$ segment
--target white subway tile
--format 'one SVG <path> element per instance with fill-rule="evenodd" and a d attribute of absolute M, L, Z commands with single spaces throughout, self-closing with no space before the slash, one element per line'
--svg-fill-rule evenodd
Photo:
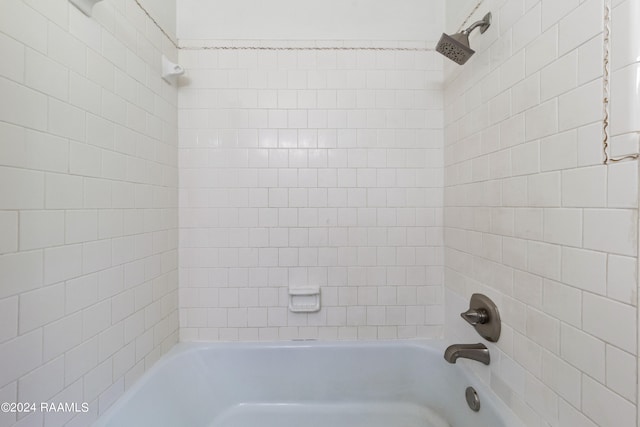
<path fill-rule="evenodd" d="M 601 128 L 601 123 L 595 123 L 590 125 L 582 127 L 578 129 L 578 166 L 588 166 L 601 164 L 603 159 L 602 144 L 601 134 L 597 131 Z"/>
<path fill-rule="evenodd" d="M 637 252 L 637 212 L 630 210 L 614 209 L 604 210 L 595 210 L 587 209 L 584 213 L 584 247 L 591 249 L 624 255 L 635 256 Z"/>
<path fill-rule="evenodd" d="M 566 130 L 589 124 L 601 120 L 602 112 L 601 106 L 597 105 L 602 97 L 602 84 L 599 80 L 595 80 L 569 92 L 563 95 L 558 98 L 559 108 L 559 130 Z"/>
<path fill-rule="evenodd" d="M 75 175 L 94 176 L 101 176 L 102 172 L 102 153 L 100 149 L 90 145 L 78 143 L 71 141 L 69 147 L 69 171 Z"/>
<path fill-rule="evenodd" d="M 636 208 L 638 200 L 638 168 L 635 162 L 627 162 L 623 163 L 615 163 L 608 166 L 607 171 L 608 172 L 607 179 L 608 188 L 607 189 L 607 206 L 611 208 Z"/>
<path fill-rule="evenodd" d="M 19 394 L 18 398 L 22 401 L 27 402 L 45 402 L 64 389 L 64 357 L 58 357 L 58 358 L 38 368 L 21 378 L 18 383 Z"/>
<path fill-rule="evenodd" d="M 581 85 L 598 78 L 602 76 L 603 72 L 604 50 L 600 48 L 603 46 L 599 37 L 594 37 L 589 41 L 582 45 L 578 49 L 578 84 Z M 611 61 L 615 61 L 613 57 Z"/>
<path fill-rule="evenodd" d="M 558 26 L 553 26 L 547 29 L 544 25 L 544 17 L 546 4 L 543 4 L 543 28 L 544 32 L 535 40 L 525 48 L 526 60 L 526 71 L 527 75 L 530 75 L 557 58 L 558 50 Z M 552 3 L 548 0 L 544 3 Z"/>
<path fill-rule="evenodd" d="M 34 171 L 2 167 L 0 167 L 0 209 L 40 209 L 44 207 L 45 189 L 44 177 L 42 173 Z"/>
<path fill-rule="evenodd" d="M 24 167 L 28 162 L 26 154 L 26 132 L 24 128 L 16 125 L 5 123 L 0 123 L 0 129 L 2 140 L 0 147 L 3 160 L 2 164 L 7 166 Z"/>
<path fill-rule="evenodd" d="M 526 331 L 527 335 L 530 339 L 546 348 L 556 354 L 560 352 L 561 333 L 560 332 L 560 322 L 556 319 L 534 309 L 528 308 L 526 316 Z"/>
<path fill-rule="evenodd" d="M 65 212 L 65 240 L 67 244 L 89 241 L 97 239 L 98 227 L 98 212 L 95 210 L 71 210 Z"/>
<path fill-rule="evenodd" d="M 514 232 L 515 236 L 525 239 L 542 240 L 544 227 L 543 226 L 543 209 L 528 208 L 514 209 Z"/>
<path fill-rule="evenodd" d="M 48 25 L 47 40 L 47 52 L 49 57 L 65 65 L 71 70 L 82 75 L 86 74 L 87 54 L 86 45 L 67 32 L 63 27 L 51 23 Z"/>
<path fill-rule="evenodd" d="M 582 210 L 576 209 L 544 209 L 544 240 L 550 243 L 555 243 L 570 246 L 580 247 L 582 243 Z"/>
<path fill-rule="evenodd" d="M 541 99 L 544 101 L 574 89 L 577 85 L 578 63 L 578 57 L 577 52 L 573 51 L 568 54 L 561 57 L 541 70 L 540 74 L 541 92 Z"/>
<path fill-rule="evenodd" d="M 513 341 L 513 352 L 515 361 L 519 363 L 530 372 L 537 377 L 541 377 L 542 373 L 542 350 L 541 346 L 518 333 L 515 333 Z"/>
<path fill-rule="evenodd" d="M 536 173 L 540 170 L 540 166 L 539 162 L 540 156 L 540 145 L 538 141 L 534 141 L 526 144 L 522 144 L 515 147 L 511 150 L 512 164 L 512 175 L 520 175 Z"/>
<path fill-rule="evenodd" d="M 601 384 L 584 375 L 582 387 L 584 413 L 592 419 L 599 425 L 633 426 L 636 422 L 635 409 L 633 404 L 611 391 Z"/>
<path fill-rule="evenodd" d="M 541 275 L 544 277 L 555 280 L 559 280 L 561 272 L 561 248 L 556 245 L 547 244 L 539 242 L 530 241 L 528 244 L 528 270 L 533 273 Z"/>
<path fill-rule="evenodd" d="M 548 207 L 560 206 L 562 193 L 561 188 L 561 174 L 558 172 L 551 172 L 547 173 L 542 173 L 528 176 L 528 195 L 529 205 L 533 207 L 543 206 Z"/>
<path fill-rule="evenodd" d="M 112 207 L 112 183 L 110 180 L 100 179 L 86 178 L 82 180 L 84 190 L 84 194 L 79 194 L 83 201 L 82 207 L 89 209 L 96 208 L 108 208 Z M 144 207 L 146 203 L 147 208 L 150 204 L 144 196 L 151 196 L 140 192 L 140 188 L 138 186 L 138 191 L 136 207 Z M 74 188 L 73 197 L 77 197 L 76 189 Z"/>
<path fill-rule="evenodd" d="M 577 132 L 572 130 L 545 138 L 541 142 L 541 171 L 557 170 L 575 168 L 578 160 L 578 145 Z"/>
<path fill-rule="evenodd" d="M 548 385 L 562 397 L 574 406 L 579 406 L 581 397 L 581 372 L 555 355 L 545 351 L 542 355 L 542 379 L 544 383 Z"/>
<path fill-rule="evenodd" d="M 573 406 L 565 401 L 561 399 L 559 403 L 559 417 L 560 425 L 571 427 L 597 427 L 595 423 L 588 418 L 581 412 Z"/>
<path fill-rule="evenodd" d="M 7 298 L 0 300 L 0 320 L 0 342 L 4 342 L 18 335 L 18 297 L 13 297 L 11 298 Z"/>
<path fill-rule="evenodd" d="M 525 55 L 524 50 L 513 55 L 501 65 L 500 72 L 501 88 L 504 89 L 510 88 L 523 79 L 525 75 Z M 531 20 L 526 19 L 522 22 L 526 25 L 534 24 Z M 530 29 L 521 28 L 523 32 L 525 32 Z"/>
<path fill-rule="evenodd" d="M 67 385 L 72 383 L 87 373 L 98 364 L 98 338 L 94 338 L 65 353 L 65 384 Z"/>
<path fill-rule="evenodd" d="M 84 395 L 87 400 L 92 401 L 95 399 L 112 384 L 113 369 L 111 360 L 108 360 L 95 368 L 84 376 Z"/>
<path fill-rule="evenodd" d="M 67 140 L 53 135 L 41 132 L 26 130 L 26 153 L 27 158 L 26 163 L 27 167 L 40 170 L 59 172 L 67 172 L 69 163 L 68 156 L 69 149 Z"/>
<path fill-rule="evenodd" d="M 63 100 L 67 100 L 69 93 L 69 72 L 65 67 L 34 50 L 30 49 L 26 49 L 24 70 L 25 68 L 25 85 L 53 97 Z"/>
<path fill-rule="evenodd" d="M 36 330 L 30 333 L 24 334 L 5 343 L 0 345 L 0 361 L 4 367 L 0 375 L 0 384 L 5 385 L 16 380 L 39 366 L 42 361 L 42 330 Z"/>
<path fill-rule="evenodd" d="M 562 18 L 575 9 L 579 4 L 579 0 L 570 0 L 563 2 L 557 2 L 549 0 L 542 2 L 542 24 L 545 29 L 559 22 L 561 18 Z"/>
<path fill-rule="evenodd" d="M 615 59 L 612 57 L 612 69 L 616 70 L 629 64 L 636 62 L 636 57 L 638 50 L 638 44 L 633 35 L 636 30 L 634 24 L 634 17 L 638 14 L 637 4 L 632 1 L 619 1 L 614 4 L 611 17 L 616 20 L 616 31 L 611 33 L 612 53 L 615 53 Z"/>
<path fill-rule="evenodd" d="M 68 281 L 66 284 L 66 301 L 65 305 L 66 309 L 66 313 L 73 313 L 79 310 L 87 307 L 97 302 L 98 298 L 98 275 L 95 274 Z"/>
<path fill-rule="evenodd" d="M 558 106 L 556 100 L 553 99 L 525 112 L 526 128 L 526 136 L 527 140 L 531 140 L 540 138 L 554 134 L 558 131 Z"/>
<path fill-rule="evenodd" d="M 570 286 L 555 281 L 545 280 L 543 291 L 543 302 L 542 306 L 544 311 L 552 316 L 577 327 L 581 327 L 582 317 L 582 293 L 578 290 Z"/>
<path fill-rule="evenodd" d="M 44 250 L 44 281 L 45 285 L 51 284 L 79 276 L 82 269 L 82 249 L 81 245 L 68 245 Z"/>
<path fill-rule="evenodd" d="M 47 103 L 47 98 L 44 94 L 20 85 L 4 78 L 0 78 L 0 91 L 3 93 L 4 101 L 0 107 L 0 119 L 6 122 L 31 128 L 41 130 L 46 130 L 49 107 Z"/>
<path fill-rule="evenodd" d="M 16 252 L 18 248 L 18 212 L 2 211 L 0 214 L 0 254 Z"/>
<path fill-rule="evenodd" d="M 561 324 L 561 353 L 562 358 L 577 368 L 599 381 L 604 382 L 605 376 L 605 344 L 598 339 L 580 330 L 565 324 Z"/>
<path fill-rule="evenodd" d="M 29 331 L 33 329 L 47 324 L 60 318 L 64 315 L 65 301 L 63 284 L 59 284 L 41 288 L 30 292 L 24 293 L 20 295 L 19 330 L 21 334 Z"/>
<path fill-rule="evenodd" d="M 64 102 L 49 98 L 48 115 L 48 130 L 53 134 L 79 141 L 84 141 L 85 137 L 86 119 L 86 112 L 78 108 Z"/>
<path fill-rule="evenodd" d="M 637 394 L 636 386 L 637 370 L 636 358 L 632 355 L 622 351 L 612 346 L 607 346 L 606 351 L 606 375 L 607 379 L 606 383 L 607 387 L 629 400 L 634 402 Z"/>
<path fill-rule="evenodd" d="M 99 239 L 119 237 L 122 236 L 124 224 L 123 214 L 123 210 L 100 210 L 98 213 L 98 235 Z"/>
<path fill-rule="evenodd" d="M 529 374 L 525 378 L 525 390 L 524 397 L 528 404 L 542 417 L 550 422 L 555 422 L 558 418 L 558 396 L 541 381 Z"/>
<path fill-rule="evenodd" d="M 584 316 L 583 323 L 583 329 L 590 334 L 629 352 L 636 352 L 636 332 L 637 328 L 632 320 L 635 315 L 635 308 L 631 306 L 610 300 L 606 298 L 589 294 L 584 294 L 583 299 L 583 313 L 593 313 L 597 311 L 600 315 L 597 320 L 588 315 Z M 627 325 L 623 328 L 618 326 L 620 325 Z"/>
<path fill-rule="evenodd" d="M 520 113 L 539 104 L 540 102 L 540 79 L 539 74 L 535 74 L 511 87 L 511 116 L 501 123 L 502 126 L 509 122 L 509 119 L 513 117 L 513 114 Z"/>
<path fill-rule="evenodd" d="M 82 337 L 82 317 L 80 312 L 71 316 L 67 316 L 58 321 L 47 324 L 44 328 L 43 337 L 43 346 L 44 360 L 48 361 L 64 353 L 68 350 L 80 344 Z"/>
<path fill-rule="evenodd" d="M 503 238 L 502 241 L 502 262 L 507 266 L 522 269 L 526 269 L 526 250 L 527 246 L 526 241 L 521 239 Z"/>
<path fill-rule="evenodd" d="M 574 9 L 562 19 L 559 22 L 558 40 L 559 42 L 559 52 L 562 54 L 577 47 L 597 34 L 601 31 L 601 25 L 603 18 L 603 9 L 598 1 L 589 0 L 584 2 L 578 7 Z"/>
<path fill-rule="evenodd" d="M 501 356 L 497 374 L 507 385 L 520 394 L 524 394 L 525 382 L 525 371 L 521 366 L 511 359 L 505 356 Z"/>
<path fill-rule="evenodd" d="M 25 67 L 25 50 L 24 45 L 20 43 L 16 40 L 7 36 L 4 34 L 0 34 L 0 51 L 4 52 L 5 56 L 8 58 L 12 58 L 12 60 L 3 61 L 0 67 L 0 75 L 12 80 L 22 83 L 24 79 Z"/>
<path fill-rule="evenodd" d="M 3 285 L 0 289 L 0 297 L 5 297 L 10 296 L 36 288 L 42 285 L 43 281 L 43 263 L 41 251 L 30 251 L 0 256 L 0 271 L 3 277 Z"/>
<path fill-rule="evenodd" d="M 4 387 L 0 388 L 0 398 L 4 402 L 18 402 L 17 391 L 17 382 L 12 382 Z M 0 421 L 5 425 L 13 425 L 16 421 L 16 413 L 7 412 L 3 412 L 0 416 Z"/>
<path fill-rule="evenodd" d="M 120 125 L 125 126 L 127 119 L 127 104 L 125 100 L 109 91 L 103 88 L 102 90 L 101 103 L 101 108 L 102 116 Z M 131 128 L 126 131 L 132 132 Z"/>
<path fill-rule="evenodd" d="M 83 200 L 83 182 L 81 177 L 59 174 L 46 174 L 46 188 L 45 201 L 47 209 L 65 209 L 82 208 Z"/>
<path fill-rule="evenodd" d="M 96 241 L 83 244 L 83 273 L 89 273 L 101 270 L 111 266 L 111 258 L 112 254 L 111 247 L 111 241 L 107 240 L 100 241 Z"/>
<path fill-rule="evenodd" d="M 605 207 L 607 196 L 607 166 L 594 166 L 594 167 L 566 170 L 562 172 L 562 200 L 563 206 L 580 207 Z"/>
<path fill-rule="evenodd" d="M 25 3 L 8 3 L 5 7 L 3 15 L 0 19 L 0 31 L 42 52 L 46 52 L 47 40 L 47 18 L 40 14 Z"/>
<path fill-rule="evenodd" d="M 607 278 L 607 297 L 632 305 L 637 305 L 636 296 L 637 266 L 635 258 L 618 256 L 610 254 L 608 255 Z"/>
<path fill-rule="evenodd" d="M 23 211 L 20 216 L 20 250 L 29 250 L 52 246 L 60 245 L 64 243 L 65 222 L 64 211 Z"/>
<path fill-rule="evenodd" d="M 603 295 L 606 294 L 606 283 L 607 257 L 604 253 L 572 248 L 563 248 L 562 253 L 562 277 L 563 281 L 578 288 Z"/>

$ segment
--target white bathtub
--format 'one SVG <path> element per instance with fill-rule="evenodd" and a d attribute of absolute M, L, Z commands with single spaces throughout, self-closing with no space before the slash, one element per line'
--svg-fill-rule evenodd
<path fill-rule="evenodd" d="M 305 341 L 282 343 L 250 343 L 179 344 L 158 362 L 95 423 L 95 427 L 317 427 L 323 426 L 343 427 L 518 427 L 522 425 L 496 396 L 457 365 L 448 364 L 443 358 L 443 344 L 439 342 L 384 342 L 366 343 L 344 342 L 334 343 Z M 470 411 L 465 400 L 465 390 L 470 384 L 477 390 L 481 403 L 480 412 Z"/>

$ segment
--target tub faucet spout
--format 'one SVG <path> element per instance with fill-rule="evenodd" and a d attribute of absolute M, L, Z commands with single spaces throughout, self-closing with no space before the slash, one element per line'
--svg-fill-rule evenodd
<path fill-rule="evenodd" d="M 465 358 L 475 360 L 487 365 L 490 363 L 490 357 L 488 348 L 479 342 L 478 344 L 455 344 L 450 346 L 445 350 L 444 357 L 447 362 L 455 364 L 458 358 Z"/>

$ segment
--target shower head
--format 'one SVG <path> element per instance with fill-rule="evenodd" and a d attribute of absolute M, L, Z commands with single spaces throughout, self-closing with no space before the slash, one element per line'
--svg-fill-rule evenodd
<path fill-rule="evenodd" d="M 490 12 L 485 15 L 483 19 L 474 23 L 465 30 L 462 31 L 453 35 L 448 35 L 443 33 L 436 47 L 436 51 L 460 65 L 464 64 L 475 52 L 470 46 L 468 36 L 475 28 L 479 27 L 482 34 L 491 26 L 491 14 Z"/>
<path fill-rule="evenodd" d="M 443 33 L 436 47 L 436 51 L 460 65 L 462 65 L 476 52 L 469 47 L 468 35 L 463 32 L 461 33 L 457 33 L 451 36 Z"/>

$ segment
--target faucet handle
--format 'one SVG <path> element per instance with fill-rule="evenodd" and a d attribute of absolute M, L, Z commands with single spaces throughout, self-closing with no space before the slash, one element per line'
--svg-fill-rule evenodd
<path fill-rule="evenodd" d="M 471 296 L 468 310 L 460 314 L 463 319 L 475 328 L 478 333 L 484 338 L 491 342 L 495 342 L 499 339 L 501 328 L 500 314 L 495 304 L 487 296 L 476 293 Z"/>
<path fill-rule="evenodd" d="M 474 326 L 478 324 L 484 324 L 489 321 L 489 315 L 487 310 L 481 308 L 475 309 L 470 307 L 467 311 L 461 313 L 461 317 L 470 324 Z"/>

